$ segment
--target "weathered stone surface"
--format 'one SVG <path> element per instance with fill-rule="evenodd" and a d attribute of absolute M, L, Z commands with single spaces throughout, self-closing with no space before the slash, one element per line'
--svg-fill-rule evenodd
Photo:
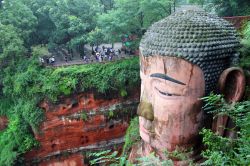
<path fill-rule="evenodd" d="M 111 148 L 115 145 L 120 145 L 124 142 L 123 137 L 125 134 L 131 116 L 135 114 L 139 98 L 139 92 L 134 91 L 134 94 L 124 99 L 115 95 L 106 100 L 104 95 L 99 95 L 92 93 L 84 93 L 61 99 L 57 104 L 52 104 L 47 101 L 42 102 L 40 106 L 44 109 L 46 119 L 42 124 L 38 133 L 35 133 L 35 137 L 39 141 L 41 145 L 39 149 L 35 149 L 25 155 L 28 162 L 35 161 L 39 163 L 45 160 L 49 160 L 55 156 L 59 157 L 66 153 L 71 155 L 80 152 L 84 152 L 97 149 L 107 148 Z M 70 157 L 68 162 L 67 159 L 60 163 L 71 163 Z M 59 163 L 54 161 L 51 163 Z"/>

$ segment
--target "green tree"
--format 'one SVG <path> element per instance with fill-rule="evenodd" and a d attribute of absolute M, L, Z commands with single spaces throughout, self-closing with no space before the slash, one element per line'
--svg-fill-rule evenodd
<path fill-rule="evenodd" d="M 0 37 L 1 35 L 0 42 L 0 68 L 2 68 L 10 63 L 14 63 L 17 58 L 21 58 L 24 54 L 26 49 L 25 48 L 23 45 L 24 43 L 22 39 L 20 34 L 16 31 L 18 31 L 17 28 L 16 28 L 11 25 L 6 25 L 0 24 Z M 1 70 L 2 72 L 2 69 Z"/>
<path fill-rule="evenodd" d="M 99 2 L 96 0 L 91 1 L 83 0 L 68 0 L 62 1 L 56 0 L 52 0 L 47 3 L 45 7 L 47 10 L 51 19 L 55 25 L 55 30 L 52 34 L 51 41 L 56 44 L 65 44 L 65 43 L 71 47 L 77 47 L 80 52 L 84 50 L 84 46 L 87 42 L 87 38 L 88 34 L 96 27 L 96 17 L 97 13 L 101 10 Z"/>
<path fill-rule="evenodd" d="M 242 58 L 241 59 L 241 66 L 247 69 L 250 67 L 250 22 L 248 22 L 248 23 L 243 31 L 243 39 L 241 41 L 242 46 L 241 49 L 240 48 Z"/>
<path fill-rule="evenodd" d="M 26 47 L 30 45 L 30 35 L 34 30 L 37 23 L 37 19 L 36 18 L 33 14 L 29 7 L 22 2 L 23 1 L 15 0 L 5 0 L 5 2 L 1 10 L 0 8 L 0 16 L 1 20 L 0 23 L 6 25 L 11 25 L 15 27 L 18 34 L 20 34 L 23 39 L 26 46 Z"/>
<path fill-rule="evenodd" d="M 229 130 L 237 131 L 237 135 L 235 138 L 231 138 L 223 137 L 207 129 L 203 129 L 201 133 L 203 136 L 203 142 L 206 147 L 206 149 L 202 152 L 202 156 L 206 159 L 202 165 L 239 165 L 241 166 L 250 164 L 250 136 L 249 138 L 250 132 L 249 128 L 250 126 L 250 102 L 246 101 L 235 103 L 227 103 L 221 95 L 209 94 L 211 95 L 203 98 L 205 102 L 204 110 L 209 111 L 208 113 L 213 113 L 214 117 L 226 115 L 229 116 L 236 126 L 236 127 L 229 129 L 225 128 L 225 130 L 231 131 Z"/>
<path fill-rule="evenodd" d="M 96 27 L 95 29 L 91 31 L 88 35 L 87 42 L 92 46 L 92 50 L 93 52 L 93 47 L 94 45 L 98 46 L 103 41 L 104 37 L 103 33 L 102 33 L 101 29 L 100 29 Z"/>
<path fill-rule="evenodd" d="M 47 11 L 46 9 L 46 4 L 50 1 L 48 0 L 21 0 L 24 4 L 28 6 L 33 13 L 33 14 L 37 19 L 37 25 L 34 27 L 35 29 L 31 35 L 31 41 L 32 45 L 44 44 L 48 44 L 50 38 L 55 29 L 55 26 L 49 15 L 48 9 Z"/>
<path fill-rule="evenodd" d="M 242 0 L 189 0 L 190 3 L 193 3 L 202 5 L 205 9 L 205 10 L 210 11 L 214 10 L 221 16 L 238 16 L 249 15 L 250 13 L 250 1 Z"/>
<path fill-rule="evenodd" d="M 100 4 L 102 5 L 103 11 L 105 13 L 107 13 L 107 11 L 112 9 L 114 6 L 114 0 L 100 0 Z"/>
<path fill-rule="evenodd" d="M 105 39 L 110 42 L 117 41 L 121 35 L 126 34 L 135 34 L 140 38 L 143 34 L 146 28 L 148 28 L 152 23 L 161 19 L 165 17 L 171 13 L 171 6 L 172 2 L 169 0 L 142 0 L 138 1 L 134 0 L 114 0 L 114 8 L 106 13 L 100 14 L 98 18 L 98 24 L 101 29 L 105 35 Z"/>

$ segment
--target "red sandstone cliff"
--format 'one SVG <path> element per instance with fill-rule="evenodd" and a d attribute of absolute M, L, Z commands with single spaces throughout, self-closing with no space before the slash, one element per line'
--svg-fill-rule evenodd
<path fill-rule="evenodd" d="M 60 101 L 56 104 L 45 101 L 39 106 L 44 110 L 46 119 L 42 124 L 40 128 L 39 133 L 35 133 L 35 137 L 40 143 L 40 147 L 29 152 L 24 156 L 30 165 L 36 164 L 43 165 L 78 165 L 84 165 L 84 156 L 83 154 L 92 150 L 101 149 L 108 149 L 116 147 L 117 148 L 122 146 L 124 136 L 131 116 L 135 114 L 137 105 L 139 98 L 139 92 L 137 92 L 124 99 L 114 95 L 110 98 L 108 100 L 106 96 L 92 93 L 83 93 L 60 99 Z"/>

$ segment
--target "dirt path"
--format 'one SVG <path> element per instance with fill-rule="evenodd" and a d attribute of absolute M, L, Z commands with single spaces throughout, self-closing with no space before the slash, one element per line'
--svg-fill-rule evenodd
<path fill-rule="evenodd" d="M 55 51 L 51 53 L 53 57 L 54 55 L 55 61 L 53 64 L 48 63 L 44 63 L 49 67 L 61 67 L 75 65 L 80 65 L 96 63 L 104 63 L 112 61 L 114 61 L 122 59 L 126 59 L 137 55 L 133 55 L 123 52 L 125 51 L 120 51 L 122 52 L 118 53 L 118 49 L 121 50 L 122 44 L 123 43 L 115 43 L 114 46 L 114 51 L 116 52 L 114 56 L 112 56 L 112 60 L 109 56 L 107 56 L 102 59 L 97 59 L 97 57 L 91 54 L 92 50 L 92 47 L 88 45 L 86 45 L 85 50 L 86 59 L 83 59 L 80 55 L 79 53 L 74 53 L 74 56 L 69 55 L 66 50 L 62 48 L 55 49 Z M 105 46 L 106 48 L 110 48 L 113 46 L 110 44 L 102 44 L 98 46 L 101 50 L 102 46 Z M 68 55 L 67 57 L 65 60 L 65 55 Z M 95 46 L 94 49 L 96 48 Z"/>
<path fill-rule="evenodd" d="M 127 59 L 138 55 L 124 55 L 122 56 L 115 57 L 111 60 L 106 60 L 100 61 L 96 60 L 90 61 L 77 60 L 65 62 L 62 62 L 49 65 L 47 66 L 56 67 L 63 67 L 75 65 L 81 65 L 90 64 L 99 63 L 101 64 L 105 63 L 119 60 L 123 59 Z"/>

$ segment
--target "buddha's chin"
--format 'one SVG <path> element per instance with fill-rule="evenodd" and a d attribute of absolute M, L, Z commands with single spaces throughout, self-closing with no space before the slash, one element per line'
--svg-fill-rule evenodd
<path fill-rule="evenodd" d="M 153 137 L 154 137 L 155 133 L 147 129 L 140 123 L 140 129 L 139 127 L 140 131 L 140 135 L 143 140 L 148 143 L 150 143 L 151 142 Z"/>

